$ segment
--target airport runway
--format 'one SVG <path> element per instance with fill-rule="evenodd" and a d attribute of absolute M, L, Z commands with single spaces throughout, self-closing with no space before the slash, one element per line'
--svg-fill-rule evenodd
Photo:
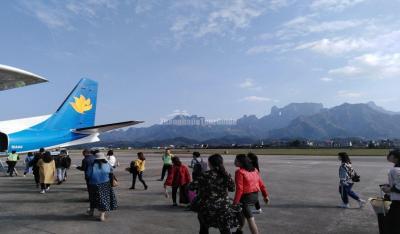
<path fill-rule="evenodd" d="M 128 190 L 131 182 L 131 177 L 124 169 L 134 157 L 133 153 L 125 152 L 117 155 L 121 165 L 115 172 L 121 184 L 116 190 L 119 206 L 118 210 L 109 213 L 107 222 L 102 223 L 84 215 L 88 205 L 82 172 L 72 168 L 68 172 L 68 181 L 61 185 L 52 186 L 50 192 L 44 195 L 39 194 L 39 190 L 35 188 L 32 175 L 25 177 L 6 177 L 0 171 L 0 233 L 11 233 L 15 234 L 34 233 L 139 233 L 145 234 L 156 233 L 172 234 L 179 233 L 183 234 L 198 233 L 199 226 L 195 213 L 186 211 L 180 207 L 172 207 L 172 201 L 163 196 L 162 182 L 156 181 L 160 175 L 162 163 L 159 154 L 148 154 L 144 179 L 148 182 L 149 189 L 145 192 L 138 181 L 135 191 Z M 260 156 L 263 177 L 271 194 L 271 205 L 261 207 L 265 213 L 255 216 L 261 233 L 298 233 L 316 233 L 320 234 L 331 233 L 379 233 L 375 215 L 369 205 L 361 209 L 354 208 L 346 210 L 335 208 L 340 202 L 338 191 L 338 163 L 336 157 L 300 156 Z M 384 157 L 352 157 L 354 166 L 361 176 L 361 182 L 355 185 L 355 191 L 359 192 L 364 199 L 379 194 L 378 185 L 387 181 L 387 172 L 391 165 L 387 163 Z M 224 156 L 227 169 L 233 174 L 235 169 L 233 165 L 234 156 Z M 74 165 L 80 164 L 81 156 L 75 152 L 72 156 Z M 189 163 L 190 155 L 182 155 L 183 161 Z M 218 233 L 216 229 L 211 229 L 209 233 Z M 247 224 L 244 233 L 249 233 Z M 352 201 L 352 206 L 356 207 L 356 203 Z"/>

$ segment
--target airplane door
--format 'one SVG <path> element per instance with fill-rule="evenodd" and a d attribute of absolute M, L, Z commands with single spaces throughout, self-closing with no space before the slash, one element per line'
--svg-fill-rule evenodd
<path fill-rule="evenodd" d="M 0 133 L 0 152 L 4 152 L 7 151 L 8 147 L 8 136 L 5 134 L 1 132 Z"/>

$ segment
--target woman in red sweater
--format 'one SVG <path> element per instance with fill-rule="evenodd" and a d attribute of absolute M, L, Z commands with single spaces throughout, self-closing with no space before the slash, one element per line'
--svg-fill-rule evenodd
<path fill-rule="evenodd" d="M 189 202 L 188 195 L 188 191 L 187 187 L 191 180 L 190 174 L 187 166 L 181 163 L 180 159 L 176 156 L 172 158 L 172 160 L 173 166 L 170 171 L 164 185 L 164 188 L 167 188 L 167 186 L 171 186 L 172 188 L 172 194 L 173 206 L 177 206 L 177 204 L 176 200 L 178 188 L 179 188 L 180 193 L 179 198 L 179 203 L 182 204 L 188 204 Z"/>
<path fill-rule="evenodd" d="M 245 223 L 246 218 L 247 219 L 251 233 L 254 234 L 259 234 L 258 229 L 253 216 L 250 206 L 254 206 L 258 199 L 258 194 L 261 190 L 266 205 L 269 201 L 269 198 L 267 190 L 260 176 L 259 172 L 255 169 L 250 160 L 245 154 L 240 154 L 236 156 L 235 162 L 235 166 L 240 168 L 236 170 L 235 175 L 236 191 L 234 200 L 234 204 L 241 204 L 242 208 L 242 215 L 240 227 L 237 229 L 236 234 L 240 234 L 243 233 L 242 229 Z"/>

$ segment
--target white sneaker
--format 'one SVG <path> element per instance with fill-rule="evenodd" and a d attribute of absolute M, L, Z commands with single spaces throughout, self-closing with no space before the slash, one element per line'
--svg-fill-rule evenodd
<path fill-rule="evenodd" d="M 345 204 L 343 202 L 340 206 L 339 204 L 339 208 L 344 208 L 345 209 L 350 208 L 349 204 Z"/>
<path fill-rule="evenodd" d="M 45 194 L 45 190 L 41 190 L 40 192 L 41 194 Z"/>
<path fill-rule="evenodd" d="M 357 202 L 359 203 L 359 208 L 363 208 L 366 203 L 366 201 L 361 199 Z"/>
<path fill-rule="evenodd" d="M 259 209 L 252 210 L 252 213 L 255 214 L 261 214 L 263 212 L 261 208 Z"/>
<path fill-rule="evenodd" d="M 50 189 L 50 187 L 47 187 L 46 190 L 47 193 Z"/>

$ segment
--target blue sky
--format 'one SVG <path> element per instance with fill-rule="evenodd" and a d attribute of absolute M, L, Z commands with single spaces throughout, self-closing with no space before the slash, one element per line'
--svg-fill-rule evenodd
<path fill-rule="evenodd" d="M 400 59 L 400 19 L 396 16 L 400 10 L 399 0 L 228 0 L 131 0 L 27 1 L 3 1 L 0 10 L 0 63 L 28 70 L 49 79 L 49 83 L 19 89 L 0 92 L 2 107 L 1 120 L 53 113 L 80 78 L 87 77 L 100 81 L 97 122 L 102 123 L 129 120 L 146 120 L 146 125 L 158 123 L 176 113 L 197 114 L 212 119 L 235 119 L 247 114 L 266 115 L 274 104 L 280 107 L 292 102 L 322 102 L 327 108 L 346 102 L 355 103 L 373 101 L 387 109 L 399 111 Z"/>

